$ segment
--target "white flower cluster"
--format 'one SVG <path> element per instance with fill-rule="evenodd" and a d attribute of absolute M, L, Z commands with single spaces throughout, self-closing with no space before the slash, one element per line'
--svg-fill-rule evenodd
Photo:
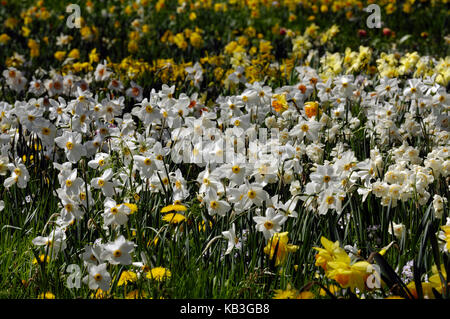
<path fill-rule="evenodd" d="M 363 202 L 372 193 L 383 205 L 395 207 L 399 201 L 413 201 L 425 206 L 432 199 L 435 216 L 440 218 L 446 204 L 445 198 L 436 193 L 438 183 L 450 175 L 449 94 L 431 78 L 406 80 L 384 78 L 373 83 L 368 78 L 345 75 L 323 82 L 313 68 L 297 67 L 298 83 L 274 89 L 261 83 L 245 83 L 245 89 L 238 95 L 219 97 L 214 106 L 206 107 L 198 95 L 177 94 L 174 86 L 163 85 L 161 90 L 152 89 L 148 98 L 143 96 L 143 89 L 134 83 L 124 92 L 123 86 L 104 65 L 99 65 L 91 78 L 85 79 L 54 74 L 47 80 L 33 80 L 28 91 L 38 97 L 13 103 L 0 102 L 0 174 L 5 175 L 10 169 L 10 174 L 4 181 L 4 186 L 26 188 L 31 176 L 15 149 L 21 134 L 39 142 L 41 156 L 59 171 L 55 192 L 61 204 L 55 227 L 47 237 L 38 236 L 32 243 L 50 248 L 49 253 L 53 258 L 66 248 L 66 230 L 76 221 L 81 221 L 95 201 L 103 201 L 103 219 L 94 221 L 110 233 L 116 232 L 116 240 L 106 243 L 99 241 L 85 247 L 83 259 L 90 266 L 87 281 L 90 288 L 107 290 L 111 281 L 105 263 L 131 265 L 134 246 L 120 234 L 121 226 L 127 224 L 130 209 L 125 203 L 135 194 L 146 192 L 164 194 L 174 202 L 185 203 L 198 199 L 209 214 L 220 218 L 230 213 L 238 215 L 252 211 L 256 230 L 262 233 L 266 241 L 276 232 L 280 232 L 288 218 L 298 218 L 297 205 L 300 201 L 305 208 L 318 214 L 341 213 L 350 194 L 360 194 Z M 22 91 L 26 80 L 18 70 L 10 68 L 2 73 L 11 90 Z M 223 235 L 229 239 L 228 254 L 239 243 L 235 224 Z M 107 94 L 91 92 L 89 87 L 109 81 Z M 194 178 L 186 176 L 180 168 L 192 165 L 200 171 Z M 361 148 L 353 148 L 353 136 L 359 136 Z M 195 67 L 190 72 L 194 78 L 202 71 Z M 88 167 L 94 173 L 86 174 Z"/>

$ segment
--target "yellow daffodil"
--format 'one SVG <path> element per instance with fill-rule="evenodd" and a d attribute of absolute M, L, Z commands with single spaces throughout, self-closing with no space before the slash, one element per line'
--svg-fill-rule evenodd
<path fill-rule="evenodd" d="M 421 284 L 422 288 L 423 296 L 425 299 L 433 299 L 435 298 L 432 290 L 433 286 L 434 285 L 430 282 L 422 282 Z M 408 289 L 414 297 L 414 298 L 418 299 L 418 294 L 416 286 L 414 281 L 411 281 L 407 286 Z"/>
<path fill-rule="evenodd" d="M 272 107 L 274 108 L 276 112 L 281 113 L 282 113 L 288 109 L 288 104 L 286 100 L 286 95 L 284 94 L 277 94 L 273 95 Z"/>
<path fill-rule="evenodd" d="M 350 288 L 354 293 L 357 287 L 360 291 L 365 290 L 367 277 L 371 274 L 367 271 L 371 265 L 371 264 L 365 261 L 361 261 L 351 264 L 346 262 L 338 261 L 331 261 L 327 263 L 328 270 L 327 273 L 327 277 L 334 280 L 339 283 L 342 288 Z"/>
<path fill-rule="evenodd" d="M 347 254 L 344 249 L 340 247 L 339 241 L 333 242 L 322 236 L 321 239 L 321 243 L 324 248 L 314 247 L 312 248 L 318 251 L 315 257 L 316 259 L 315 265 L 322 267 L 327 272 L 327 266 L 328 262 L 335 261 L 341 261 L 346 263 L 350 263 L 350 258 Z"/>
<path fill-rule="evenodd" d="M 332 294 L 335 295 L 339 292 L 341 288 L 339 286 L 335 285 L 331 285 L 327 287 L 328 291 Z M 319 292 L 320 296 L 327 296 L 327 292 L 325 290 L 321 288 Z"/>
<path fill-rule="evenodd" d="M 445 283 L 442 282 L 441 277 L 438 271 L 437 265 L 433 265 L 432 268 L 432 274 L 428 279 L 434 289 L 441 293 L 445 286 Z M 447 275 L 446 270 L 444 265 L 442 264 L 440 268 L 440 271 L 444 281 L 447 279 Z"/>
<path fill-rule="evenodd" d="M 29 39 L 27 44 L 30 49 L 30 56 L 31 58 L 39 56 L 40 53 L 39 50 L 40 47 L 38 42 L 32 39 Z"/>
<path fill-rule="evenodd" d="M 275 263 L 275 267 L 285 262 L 288 253 L 297 251 L 298 246 L 290 244 L 288 244 L 288 232 L 281 233 L 275 233 L 269 241 L 264 249 L 264 253 L 268 255 L 271 260 L 272 260 L 275 254 Z"/>

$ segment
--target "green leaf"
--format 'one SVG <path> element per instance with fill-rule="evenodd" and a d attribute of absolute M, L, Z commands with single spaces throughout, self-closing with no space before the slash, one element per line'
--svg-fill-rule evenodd
<path fill-rule="evenodd" d="M 395 289 L 397 293 L 401 296 L 405 298 L 411 299 L 415 299 L 412 294 L 396 273 L 383 257 L 378 253 L 374 254 L 374 258 L 381 271 L 381 276 L 383 280 L 388 286 L 391 289 Z"/>
<path fill-rule="evenodd" d="M 402 44 L 410 39 L 412 36 L 411 34 L 408 34 L 404 36 L 399 40 L 399 44 Z"/>

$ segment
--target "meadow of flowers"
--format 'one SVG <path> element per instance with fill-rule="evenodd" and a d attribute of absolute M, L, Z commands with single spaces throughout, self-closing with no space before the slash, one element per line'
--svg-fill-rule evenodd
<path fill-rule="evenodd" d="M 450 155 L 449 96 L 450 66 L 447 0 L 366 1 L 344 0 L 192 0 L 24 1 L 2 0 L 0 4 L 0 292 L 0 298 L 92 298 L 167 299 L 178 298 L 415 299 L 450 298 L 450 220 L 449 209 Z M 377 4 L 381 14 L 381 27 L 367 27 L 370 4 Z M 65 9 L 70 3 L 78 4 L 79 13 Z"/>

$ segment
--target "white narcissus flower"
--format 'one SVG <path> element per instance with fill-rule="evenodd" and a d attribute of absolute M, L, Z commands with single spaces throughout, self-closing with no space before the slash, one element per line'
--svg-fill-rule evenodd
<path fill-rule="evenodd" d="M 379 85 L 375 87 L 376 91 L 380 97 L 382 97 L 386 96 L 391 97 L 395 94 L 396 94 L 399 88 L 398 85 L 398 79 L 394 78 L 391 78 L 385 77 L 380 80 L 380 84 Z"/>
<path fill-rule="evenodd" d="M 84 253 L 81 256 L 85 263 L 88 264 L 92 265 L 96 265 L 103 262 L 103 261 L 100 257 L 103 251 L 104 251 L 103 246 L 101 242 L 102 241 L 101 239 L 97 239 L 93 244 L 94 245 L 85 245 L 84 249 Z"/>
<path fill-rule="evenodd" d="M 127 241 L 123 235 L 122 235 L 114 241 L 103 246 L 104 250 L 101 255 L 100 258 L 104 260 L 107 260 L 110 264 L 114 264 L 129 265 L 132 263 L 132 258 L 130 254 L 134 249 L 134 245 L 131 241 Z"/>
<path fill-rule="evenodd" d="M 108 181 L 113 177 L 113 172 L 111 168 L 109 168 L 104 171 L 101 177 L 91 179 L 91 186 L 96 189 L 101 189 L 102 192 L 105 197 L 112 197 L 114 194 L 114 186 L 113 182 Z"/>
<path fill-rule="evenodd" d="M 436 194 L 435 194 L 433 198 L 433 205 L 434 215 L 437 219 L 441 219 L 443 215 L 444 209 L 444 205 L 446 202 L 446 198 L 444 198 Z"/>
<path fill-rule="evenodd" d="M 122 91 L 124 87 L 123 88 L 123 83 L 122 85 L 121 81 L 120 81 L 116 79 L 112 79 L 109 84 L 108 87 L 109 90 L 118 91 Z"/>
<path fill-rule="evenodd" d="M 336 212 L 340 213 L 342 205 L 341 206 L 342 202 L 338 194 L 335 193 L 338 191 L 332 188 L 328 188 L 322 192 L 321 193 L 318 199 L 319 205 L 318 211 L 319 215 L 324 215 L 329 211 L 327 210 L 332 209 L 336 210 Z"/>
<path fill-rule="evenodd" d="M 249 209 L 253 204 L 253 202 L 246 197 L 248 191 L 247 190 L 247 186 L 246 184 L 242 184 L 237 188 L 231 188 L 227 189 L 227 199 L 229 202 L 234 204 L 233 209 L 236 213 L 239 213 Z"/>
<path fill-rule="evenodd" d="M 150 270 L 150 263 L 147 258 L 144 252 L 141 252 L 140 256 L 142 261 L 134 262 L 131 264 L 135 267 L 138 267 L 139 269 L 137 273 L 138 278 L 144 273 Z"/>
<path fill-rule="evenodd" d="M 199 193 L 202 194 L 207 194 L 209 191 L 211 189 L 217 192 L 222 192 L 223 190 L 223 186 L 219 179 L 215 176 L 211 174 L 209 170 L 209 166 L 207 166 L 206 169 L 198 174 L 197 180 L 200 184 Z"/>
<path fill-rule="evenodd" d="M 9 161 L 8 157 L 1 155 L 0 156 L 0 176 L 3 176 L 7 174 Z"/>
<path fill-rule="evenodd" d="M 292 129 L 289 134 L 289 135 L 293 137 L 297 137 L 300 141 L 301 140 L 305 137 L 309 140 L 313 141 L 317 141 L 319 136 L 319 132 L 322 126 L 320 123 L 313 119 L 307 120 L 309 121 L 302 120 L 295 126 Z"/>
<path fill-rule="evenodd" d="M 54 75 L 53 79 L 48 79 L 44 81 L 44 85 L 50 97 L 57 95 L 63 94 L 64 90 L 63 76 L 59 75 Z"/>
<path fill-rule="evenodd" d="M 421 81 L 420 79 L 414 79 L 409 79 L 408 82 L 408 86 L 404 89 L 403 94 L 405 97 L 409 97 L 411 99 L 415 99 L 420 98 L 423 94 L 424 85 Z"/>
<path fill-rule="evenodd" d="M 178 169 L 173 173 L 171 174 L 170 178 L 173 185 L 172 187 L 174 192 L 173 195 L 174 201 L 178 200 L 182 201 L 187 198 L 190 194 L 188 189 L 187 187 L 187 183 L 179 169 Z"/>
<path fill-rule="evenodd" d="M 207 195 L 203 199 L 203 201 L 207 207 L 209 214 L 213 216 L 214 215 L 225 216 L 228 211 L 230 210 L 231 206 L 224 200 L 219 200 L 219 197 L 217 193 L 212 189 L 210 189 Z"/>
<path fill-rule="evenodd" d="M 263 202 L 269 199 L 269 197 L 268 193 L 264 190 L 263 191 L 263 186 L 264 185 L 255 183 L 249 184 L 246 180 L 246 191 L 247 189 L 246 195 L 246 199 L 251 201 L 252 202 L 257 206 L 262 206 Z"/>
<path fill-rule="evenodd" d="M 81 178 L 77 177 L 77 169 L 74 169 L 70 171 L 68 170 L 64 170 L 60 172 L 59 176 L 62 183 L 62 188 L 68 196 L 78 196 L 80 192 L 80 188 L 81 188 L 83 184 L 83 180 Z"/>
<path fill-rule="evenodd" d="M 37 79 L 33 76 L 33 78 L 29 85 L 28 92 L 29 92 L 37 96 L 40 96 L 45 93 L 45 88 L 44 84 L 41 80 Z"/>
<path fill-rule="evenodd" d="M 312 173 L 311 172 L 310 178 L 311 180 L 321 186 L 322 189 L 331 188 L 333 187 L 334 183 L 338 180 L 338 176 L 335 174 L 335 170 L 333 166 L 329 165 L 318 165 L 316 171 Z"/>
<path fill-rule="evenodd" d="M 111 198 L 107 198 L 104 205 L 105 207 L 104 213 L 102 214 L 104 221 L 105 227 L 113 224 L 117 225 L 121 225 L 125 224 L 128 220 L 128 216 L 131 212 L 130 208 L 123 204 L 117 205 L 115 201 Z"/>
<path fill-rule="evenodd" d="M 106 62 L 103 64 L 99 63 L 96 68 L 94 75 L 96 81 L 105 81 L 109 79 L 111 77 L 112 73 L 107 67 Z"/>
<path fill-rule="evenodd" d="M 100 289 L 105 292 L 109 290 L 111 281 L 111 276 L 107 270 L 106 268 L 107 266 L 106 262 L 101 264 L 97 266 L 93 264 L 89 269 L 89 274 L 82 280 L 86 283 L 88 283 L 90 289 L 97 290 L 95 289 Z"/>
<path fill-rule="evenodd" d="M 65 219 L 71 220 L 75 218 L 75 219 L 79 220 L 83 217 L 84 213 L 84 212 L 80 207 L 80 200 L 79 195 L 73 195 L 71 196 L 67 194 L 64 190 L 65 189 L 58 189 L 57 192 L 59 198 L 63 207 L 61 211 L 61 216 L 65 216 Z"/>
<path fill-rule="evenodd" d="M 280 196 L 276 195 L 271 198 L 271 201 L 275 209 L 286 217 L 297 218 L 298 216 L 297 212 L 295 211 L 299 198 L 297 197 L 293 197 L 283 204 L 280 200 L 279 202 L 279 197 Z M 271 207 L 270 205 L 267 206 Z"/>
<path fill-rule="evenodd" d="M 228 231 L 223 231 L 222 234 L 228 241 L 228 244 L 227 249 L 225 253 L 225 255 L 230 254 L 234 247 L 235 248 L 240 249 L 241 247 L 239 240 L 239 239 L 236 235 L 235 226 L 234 222 L 231 227 Z"/>
<path fill-rule="evenodd" d="M 7 166 L 10 170 L 12 174 L 9 178 L 5 179 L 4 184 L 5 187 L 8 188 L 15 184 L 21 189 L 26 188 L 27 184 L 30 180 L 30 176 L 28 171 L 25 165 L 18 160 L 15 164 L 10 163 Z"/>
<path fill-rule="evenodd" d="M 56 126 L 49 121 L 45 119 L 44 119 L 39 118 L 34 121 L 35 123 L 34 129 L 44 145 L 50 147 L 52 147 L 54 143 L 55 135 L 56 137 L 57 130 Z"/>
<path fill-rule="evenodd" d="M 278 233 L 281 229 L 281 225 L 287 220 L 287 217 L 279 213 L 277 213 L 274 209 L 269 207 L 266 211 L 266 216 L 253 216 L 253 220 L 257 223 L 256 228 L 258 231 L 262 232 L 266 240 L 270 239 L 274 233 Z"/>
<path fill-rule="evenodd" d="M 33 239 L 32 243 L 37 246 L 46 246 L 46 253 L 53 258 L 60 252 L 67 247 L 65 240 L 66 240 L 66 236 L 64 230 L 60 228 L 55 228 L 48 237 L 39 236 Z"/>
<path fill-rule="evenodd" d="M 12 67 L 11 67 L 6 70 L 3 71 L 3 75 L 6 81 L 6 82 L 10 88 L 11 89 L 17 92 L 22 92 L 20 91 L 24 90 L 27 80 L 23 75 L 22 72 Z"/>
<path fill-rule="evenodd" d="M 147 179 L 151 178 L 156 168 L 156 164 L 155 161 L 154 156 L 151 155 L 147 156 L 135 155 L 134 157 L 133 155 L 134 163 L 140 174 L 142 178 L 147 178 Z"/>
<path fill-rule="evenodd" d="M 135 83 L 136 82 L 131 81 L 131 87 L 126 90 L 126 95 L 135 99 L 136 101 L 141 102 L 143 98 L 143 88 Z"/>
<path fill-rule="evenodd" d="M 154 100 L 151 97 L 150 102 L 146 97 L 141 103 L 135 104 L 142 106 L 133 108 L 131 114 L 136 116 L 142 121 L 144 125 L 149 125 L 157 120 L 158 120 L 162 118 L 161 111 Z"/>
<path fill-rule="evenodd" d="M 98 169 L 100 170 L 104 169 L 104 167 L 109 161 L 110 156 L 109 154 L 100 152 L 95 154 L 95 159 L 91 160 L 88 162 L 88 166 L 94 169 Z"/>
<path fill-rule="evenodd" d="M 79 161 L 82 156 L 86 156 L 86 151 L 85 147 L 81 144 L 82 140 L 82 135 L 76 132 L 64 131 L 62 136 L 55 138 L 55 141 L 58 146 L 59 147 L 65 150 L 68 161 L 75 163 Z"/>
<path fill-rule="evenodd" d="M 406 227 L 402 223 L 396 224 L 394 221 L 393 223 L 389 225 L 389 227 L 388 231 L 390 235 L 393 235 L 399 239 L 400 239 L 405 231 Z"/>
<path fill-rule="evenodd" d="M 436 234 L 438 236 L 439 242 L 439 247 L 441 251 L 448 254 L 450 250 L 450 217 L 447 217 L 446 223 L 445 225 L 440 227 L 440 231 Z"/>

